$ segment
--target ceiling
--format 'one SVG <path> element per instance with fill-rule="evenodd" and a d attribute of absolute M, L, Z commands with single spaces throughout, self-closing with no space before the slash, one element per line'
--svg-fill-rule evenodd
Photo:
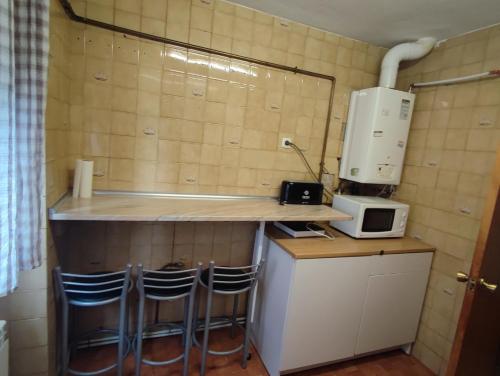
<path fill-rule="evenodd" d="M 380 46 L 391 47 L 400 42 L 417 39 L 424 36 L 431 36 L 440 40 L 444 39 L 495 24 L 500 23 L 500 0 L 495 0 L 230 0 L 240 4 L 278 16 Z"/>

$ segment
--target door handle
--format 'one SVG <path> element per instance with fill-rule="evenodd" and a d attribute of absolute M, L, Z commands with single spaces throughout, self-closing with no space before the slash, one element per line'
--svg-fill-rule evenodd
<path fill-rule="evenodd" d="M 469 275 L 463 272 L 458 271 L 456 275 L 456 279 L 459 283 L 460 282 L 464 283 L 469 281 Z"/>
<path fill-rule="evenodd" d="M 479 285 L 484 287 L 491 292 L 494 292 L 497 288 L 497 284 L 494 284 L 486 282 L 484 278 L 482 278 L 478 280 Z"/>
<path fill-rule="evenodd" d="M 475 280 L 471 279 L 469 275 L 463 272 L 457 272 L 456 276 L 456 280 L 459 282 L 465 283 L 469 282 L 469 288 L 473 289 L 474 288 L 476 284 Z M 479 285 L 485 288 L 491 292 L 495 292 L 497 288 L 497 284 L 488 283 L 484 278 L 482 278 L 477 281 Z"/>
<path fill-rule="evenodd" d="M 459 271 L 456 275 L 456 280 L 459 282 L 463 283 L 467 283 L 467 288 L 470 290 L 474 290 L 476 286 L 476 281 L 473 279 L 466 273 Z"/>

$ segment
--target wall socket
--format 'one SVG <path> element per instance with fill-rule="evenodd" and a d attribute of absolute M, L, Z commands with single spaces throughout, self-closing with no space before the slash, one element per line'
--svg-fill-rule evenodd
<path fill-rule="evenodd" d="M 327 189 L 331 192 L 333 192 L 334 188 L 334 181 L 335 175 L 333 174 L 327 173 L 323 173 L 321 179 L 321 181 L 326 189 Z"/>
<path fill-rule="evenodd" d="M 284 137 L 281 139 L 280 146 L 280 147 L 285 148 L 291 148 L 291 146 L 287 145 L 286 144 L 287 140 L 289 142 L 293 142 L 291 138 L 289 137 Z"/>

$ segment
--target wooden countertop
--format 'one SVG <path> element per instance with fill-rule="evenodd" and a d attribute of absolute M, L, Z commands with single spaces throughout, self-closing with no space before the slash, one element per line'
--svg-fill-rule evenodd
<path fill-rule="evenodd" d="M 436 251 L 434 247 L 416 239 L 408 237 L 398 238 L 372 239 L 354 239 L 325 225 L 329 233 L 335 236 L 334 240 L 323 238 L 293 238 L 282 231 L 271 225 L 266 226 L 266 235 L 293 257 L 297 259 L 329 258 L 334 257 L 342 257 L 365 256 L 381 254 L 381 250 L 385 254 L 415 253 L 420 252 L 431 252 Z"/>
<path fill-rule="evenodd" d="M 101 193 L 87 199 L 74 199 L 68 194 L 61 199 L 53 208 L 49 209 L 49 220 L 56 220 L 127 221 L 308 221 L 351 220 L 350 216 L 324 205 L 280 205 L 276 199 L 261 197 L 213 196 L 179 195 L 151 195 L 143 194 Z"/>

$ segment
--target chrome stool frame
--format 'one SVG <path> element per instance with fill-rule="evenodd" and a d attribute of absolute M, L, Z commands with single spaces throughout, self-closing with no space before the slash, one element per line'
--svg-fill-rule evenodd
<path fill-rule="evenodd" d="M 201 347 L 202 357 L 200 371 L 201 376 L 205 376 L 207 355 L 223 356 L 233 354 L 243 350 L 241 367 L 246 369 L 249 356 L 249 346 L 251 322 L 251 316 L 253 311 L 255 288 L 265 260 L 261 260 L 260 264 L 237 267 L 229 267 L 215 266 L 215 262 L 211 261 L 208 269 L 205 270 L 200 278 L 200 285 L 207 289 L 207 299 L 204 322 L 203 333 L 203 341 L 201 346 L 196 337 L 196 333 L 198 317 L 199 301 L 196 301 L 195 316 L 195 323 L 193 333 L 193 342 L 197 347 Z M 234 295 L 232 317 L 223 321 L 231 322 L 231 336 L 234 336 L 234 330 L 237 324 L 237 312 L 239 299 L 239 295 L 248 291 L 248 297 L 246 311 L 244 338 L 243 343 L 237 347 L 226 351 L 215 351 L 208 348 L 209 333 L 210 329 L 213 294 Z M 208 279 L 204 282 L 205 276 L 208 271 Z"/>
<path fill-rule="evenodd" d="M 193 311 L 195 294 L 201 272 L 201 262 L 196 268 L 180 270 L 144 270 L 142 265 L 137 265 L 137 289 L 139 294 L 138 315 L 138 321 L 135 345 L 136 376 L 140 376 L 142 363 L 153 366 L 161 366 L 171 364 L 183 360 L 183 375 L 187 376 L 189 371 L 189 359 L 190 351 L 192 346 L 191 337 L 193 318 Z M 184 310 L 184 320 L 183 325 L 168 323 L 156 322 L 151 327 L 162 325 L 176 326 L 182 330 L 184 350 L 183 353 L 173 358 L 161 361 L 155 361 L 143 358 L 142 353 L 142 344 L 144 329 L 144 308 L 146 298 L 157 302 L 166 301 L 173 301 L 181 299 L 185 299 Z"/>
<path fill-rule="evenodd" d="M 54 278 L 55 296 L 60 308 L 61 322 L 60 333 L 58 333 L 60 349 L 60 370 L 63 375 L 68 374 L 89 376 L 102 374 L 116 368 L 117 374 L 121 376 L 123 372 L 123 362 L 130 349 L 130 342 L 127 335 L 128 309 L 127 300 L 128 292 L 132 289 L 131 272 L 130 264 L 122 271 L 106 273 L 82 274 L 63 273 L 58 265 L 53 271 Z M 119 326 L 118 330 L 102 329 L 86 333 L 83 337 L 87 338 L 95 332 L 118 333 L 118 349 L 117 362 L 113 364 L 95 371 L 80 371 L 69 368 L 71 352 L 73 346 L 69 339 L 69 313 L 70 307 L 96 307 L 110 304 L 120 301 Z"/>

